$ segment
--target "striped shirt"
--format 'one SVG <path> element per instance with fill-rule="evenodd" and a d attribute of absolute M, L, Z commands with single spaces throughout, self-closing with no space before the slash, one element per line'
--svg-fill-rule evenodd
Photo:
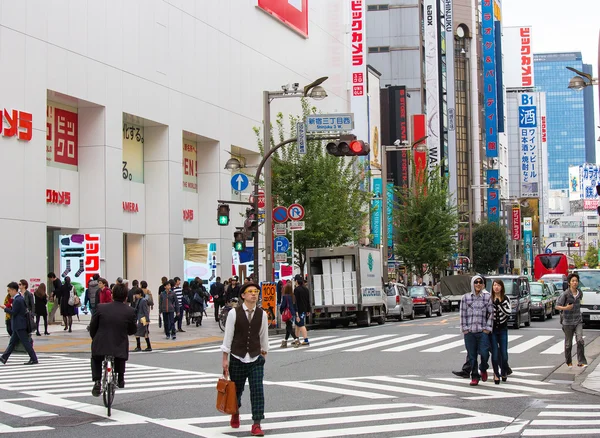
<path fill-rule="evenodd" d="M 511 313 L 511 304 L 509 299 L 506 295 L 503 300 L 497 304 L 494 299 L 493 305 L 494 309 L 493 330 L 495 331 L 499 330 L 506 329 L 509 317 Z"/>
<path fill-rule="evenodd" d="M 493 307 L 490 293 L 484 290 L 478 295 L 472 292 L 463 295 L 460 305 L 460 310 L 461 332 L 481 333 L 485 330 L 492 332 L 493 311 Z"/>
<path fill-rule="evenodd" d="M 183 296 L 182 287 L 175 287 L 173 290 L 177 298 L 180 309 L 182 305 L 182 300 Z"/>

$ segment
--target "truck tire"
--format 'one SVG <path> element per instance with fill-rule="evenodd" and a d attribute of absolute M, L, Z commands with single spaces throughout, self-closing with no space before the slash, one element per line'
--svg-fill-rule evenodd
<path fill-rule="evenodd" d="M 369 327 L 371 324 L 371 314 L 369 309 L 366 310 L 361 312 L 360 316 L 357 320 L 357 325 L 360 327 Z"/>
<path fill-rule="evenodd" d="M 341 326 L 345 328 L 349 327 L 350 323 L 350 321 L 348 320 L 344 320 L 341 325 L 343 325 Z"/>
<path fill-rule="evenodd" d="M 386 320 L 386 316 L 384 315 L 380 316 L 376 319 L 376 320 L 379 326 L 385 324 Z"/>

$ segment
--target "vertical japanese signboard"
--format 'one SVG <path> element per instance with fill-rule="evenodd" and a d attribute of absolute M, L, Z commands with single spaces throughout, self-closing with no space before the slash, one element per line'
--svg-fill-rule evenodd
<path fill-rule="evenodd" d="M 444 0 L 445 17 L 446 77 L 447 122 L 448 154 L 447 152 L 449 175 L 449 188 L 452 206 L 457 204 L 457 189 L 458 185 L 457 166 L 456 137 L 455 124 L 455 86 L 454 45 L 453 20 L 453 0 Z"/>
<path fill-rule="evenodd" d="M 582 168 L 581 175 L 583 202 L 583 206 L 584 210 L 595 210 L 598 206 L 598 195 L 595 187 L 600 183 L 598 172 L 599 168 L 596 164 L 592 164 L 586 163 Z"/>
<path fill-rule="evenodd" d="M 533 60 L 532 41 L 531 37 L 532 33 L 532 28 L 527 26 L 519 27 L 503 27 L 503 38 L 505 74 L 505 84 L 507 88 L 529 88 L 534 87 L 534 77 Z"/>
<path fill-rule="evenodd" d="M 521 177 L 521 197 L 539 197 L 540 164 L 539 157 L 539 146 L 537 115 L 537 107 L 534 93 L 521 93 L 518 110 L 519 124 L 520 157 Z"/>
<path fill-rule="evenodd" d="M 482 34 L 483 52 L 484 96 L 485 120 L 485 134 L 486 156 L 490 158 L 498 157 L 498 130 L 496 68 L 496 62 L 494 22 L 494 0 L 482 0 Z"/>
<path fill-rule="evenodd" d="M 74 234 L 70 235 L 59 235 L 60 262 L 61 278 L 70 277 L 73 284 L 79 292 L 86 288 L 91 278 L 96 274 L 100 274 L 100 235 L 94 234 Z"/>
<path fill-rule="evenodd" d="M 378 245 L 381 243 L 381 226 L 382 202 L 381 198 L 382 192 L 382 178 L 373 178 L 373 194 L 376 199 L 373 201 L 371 217 L 371 233 L 373 236 L 373 244 Z"/>
<path fill-rule="evenodd" d="M 407 103 L 406 88 L 405 86 L 400 86 L 397 91 L 398 113 L 397 120 L 399 125 L 396 133 L 398 136 L 397 138 L 402 142 L 408 141 Z M 409 157 L 407 149 L 396 153 L 400 154 L 400 176 L 399 180 L 401 188 L 408 188 L 409 184 Z"/>
<path fill-rule="evenodd" d="M 488 218 L 488 222 L 494 222 L 499 223 L 500 217 L 500 198 L 499 189 L 493 188 L 487 188 Z"/>
<path fill-rule="evenodd" d="M 47 107 L 47 119 L 46 154 L 48 166 L 77 171 L 78 167 L 78 119 L 77 108 L 72 107 L 52 102 L 48 102 Z"/>
<path fill-rule="evenodd" d="M 516 241 L 521 240 L 521 215 L 520 206 L 517 205 L 512 207 L 512 240 Z"/>
<path fill-rule="evenodd" d="M 429 138 L 428 138 L 417 145 L 415 145 L 414 154 L 413 152 L 414 160 L 414 166 L 415 168 L 413 173 L 415 177 L 415 183 L 421 186 L 424 182 L 427 170 L 427 152 L 415 149 L 420 145 L 422 145 L 429 141 Z M 412 120 L 413 141 L 418 140 L 426 135 L 426 124 L 425 115 L 421 114 L 416 114 L 411 116 Z"/>
<path fill-rule="evenodd" d="M 183 174 L 183 190 L 186 191 L 197 193 L 197 172 L 198 168 L 197 155 L 197 144 L 196 142 L 184 139 L 183 142 L 183 154 L 182 158 Z"/>
<path fill-rule="evenodd" d="M 533 267 L 533 250 L 532 227 L 532 217 L 523 217 L 523 232 L 524 246 L 525 260 L 528 267 Z"/>
<path fill-rule="evenodd" d="M 440 164 L 440 124 L 439 79 L 439 68 L 438 35 L 439 23 L 438 0 L 425 0 L 424 6 L 425 10 L 424 36 L 425 54 L 425 83 L 426 87 L 427 125 L 428 170 L 431 171 Z"/>
<path fill-rule="evenodd" d="M 387 237 L 388 243 L 387 241 L 388 248 L 393 247 L 393 219 L 394 197 L 394 187 L 393 183 L 387 183 L 387 202 L 386 206 L 387 208 Z M 388 254 L 392 254 L 389 251 Z"/>
<path fill-rule="evenodd" d="M 351 108 L 354 115 L 355 125 L 354 134 L 360 139 L 367 139 L 369 135 L 368 118 L 367 83 L 366 34 L 366 0 L 350 0 L 350 21 L 351 25 L 350 40 L 351 53 L 349 58 L 351 61 L 350 72 L 351 70 Z"/>
<path fill-rule="evenodd" d="M 368 93 L 369 128 L 370 129 L 368 141 L 371 149 L 370 155 L 371 163 L 371 167 L 377 169 L 381 169 L 381 156 L 382 152 L 380 131 L 381 125 L 380 109 L 381 107 L 379 90 L 380 86 L 379 76 L 374 73 L 371 68 L 367 70 L 368 85 L 368 91 L 372 90 L 374 91 Z"/>
<path fill-rule="evenodd" d="M 276 315 L 276 309 L 277 305 L 276 301 L 277 297 L 276 290 L 276 285 L 273 283 L 262 283 L 261 287 L 262 301 L 262 306 L 263 310 L 267 313 L 268 319 L 268 326 L 272 328 L 276 326 L 277 322 Z"/>
<path fill-rule="evenodd" d="M 143 151 L 144 135 L 144 129 L 142 126 L 126 122 L 123 122 L 123 144 L 122 177 L 126 180 L 140 183 L 144 183 L 144 155 Z"/>

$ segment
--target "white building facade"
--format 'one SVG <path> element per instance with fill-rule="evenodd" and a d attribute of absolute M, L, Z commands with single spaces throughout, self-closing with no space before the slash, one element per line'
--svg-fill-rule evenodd
<path fill-rule="evenodd" d="M 212 279 L 217 275 L 229 277 L 232 271 L 232 245 L 234 226 L 242 226 L 241 208 L 232 208 L 230 227 L 218 227 L 216 218 L 217 199 L 248 199 L 231 191 L 231 171 L 223 169 L 231 154 L 256 163 L 259 149 L 253 128 L 262 126 L 262 90 L 279 90 L 282 84 L 298 82 L 302 86 L 321 76 L 330 76 L 324 85 L 330 97 L 316 104 L 321 112 L 348 112 L 351 56 L 349 3 L 342 0 L 322 0 L 308 10 L 307 1 L 277 2 L 262 0 L 178 1 L 144 0 L 80 2 L 18 0 L 2 2 L 0 13 L 0 88 L 3 127 L 0 139 L 0 160 L 8 164 L 0 175 L 0 239 L 5 249 L 0 256 L 0 277 L 5 283 L 22 278 L 34 283 L 45 281 L 48 270 L 67 275 L 84 286 L 86 277 L 96 272 L 112 282 L 118 276 L 146 280 L 155 291 L 161 276 Z M 274 101 L 272 112 L 301 113 L 299 98 Z M 185 244 L 199 244 L 195 258 L 206 262 L 186 265 Z M 287 17 L 287 25 L 276 17 Z"/>

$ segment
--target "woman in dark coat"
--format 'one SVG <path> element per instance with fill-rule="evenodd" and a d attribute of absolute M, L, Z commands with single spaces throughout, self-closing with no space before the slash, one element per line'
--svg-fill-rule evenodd
<path fill-rule="evenodd" d="M 61 287 L 59 297 L 59 302 L 61 314 L 63 318 L 63 322 L 65 327 L 64 330 L 69 330 L 67 331 L 72 332 L 72 318 L 74 314 L 74 306 L 70 306 L 68 302 L 72 291 L 75 295 L 76 293 L 73 287 L 69 276 L 65 277 L 64 283 Z"/>
<path fill-rule="evenodd" d="M 44 324 L 44 334 L 49 335 L 48 329 L 47 312 L 47 306 L 48 298 L 45 284 L 41 283 L 36 290 L 34 294 L 35 297 L 34 312 L 36 316 L 36 335 L 41 336 L 39 329 L 40 318 L 43 318 Z"/>
<path fill-rule="evenodd" d="M 147 347 L 144 351 L 152 351 L 149 335 L 150 312 L 147 298 L 144 297 L 143 292 L 141 288 L 136 288 L 134 291 L 134 307 L 136 314 L 136 318 L 137 330 L 135 334 L 137 346 L 133 351 L 141 351 L 141 337 L 144 337 L 146 341 Z"/>

